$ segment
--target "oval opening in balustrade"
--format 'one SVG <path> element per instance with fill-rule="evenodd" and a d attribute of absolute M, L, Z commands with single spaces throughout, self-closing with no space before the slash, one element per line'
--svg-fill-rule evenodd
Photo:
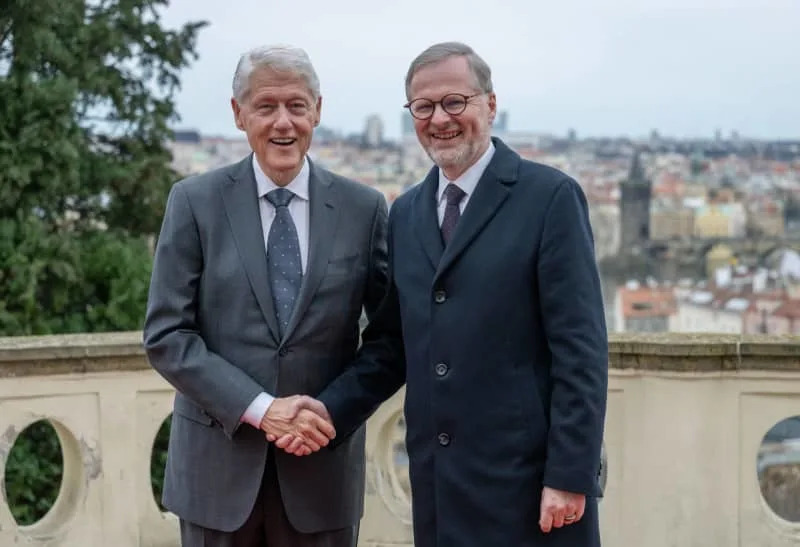
<path fill-rule="evenodd" d="M 25 426 L 21 432 L 7 431 L 4 440 L 13 442 L 5 463 L 3 482 L 10 510 L 18 525 L 23 536 L 35 541 L 52 538 L 58 535 L 60 530 L 68 525 L 81 505 L 86 492 L 87 477 L 81 445 L 70 430 L 63 424 L 55 420 L 39 420 Z M 93 473 L 100 473 L 99 463 L 92 461 L 90 466 Z"/>
<path fill-rule="evenodd" d="M 405 443 L 405 435 L 406 427 L 402 409 L 391 415 L 382 425 L 378 432 L 377 447 L 375 456 L 374 467 L 375 475 L 373 480 L 378 494 L 390 511 L 403 522 L 411 525 L 411 492 L 409 480 L 409 463 Z"/>
<path fill-rule="evenodd" d="M 757 474 L 762 497 L 771 510 L 781 519 L 795 523 L 800 523 L 800 416 L 794 416 L 780 421 L 766 433 L 761 443 L 757 457 Z"/>
<path fill-rule="evenodd" d="M 48 421 L 40 420 L 28 426 L 17 435 L 9 453 L 5 465 L 5 489 L 9 509 L 18 525 L 29 526 L 41 520 L 51 509 L 56 500 L 61 489 L 63 470 L 63 459 L 62 448 L 56 431 Z"/>
<path fill-rule="evenodd" d="M 409 460 L 405 442 L 406 426 L 404 417 L 401 413 L 397 419 L 392 438 L 392 444 L 391 448 L 392 452 L 391 460 L 394 464 L 396 480 L 401 492 L 406 496 L 409 503 L 411 499 L 411 491 L 409 475 Z"/>
<path fill-rule="evenodd" d="M 171 420 L 172 415 L 170 413 L 162 423 L 154 439 L 151 451 L 150 468 L 151 487 L 154 498 L 157 505 L 162 512 L 167 512 L 161 502 L 163 487 L 169 437 Z"/>

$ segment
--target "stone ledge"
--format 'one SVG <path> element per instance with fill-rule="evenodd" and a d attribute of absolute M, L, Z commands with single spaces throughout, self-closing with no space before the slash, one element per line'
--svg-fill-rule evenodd
<path fill-rule="evenodd" d="M 800 371 L 800 336 L 776 336 L 674 333 L 645 334 L 635 333 L 610 333 L 609 338 L 609 361 L 611 369 L 684 372 L 717 372 L 743 370 L 786 371 Z M 0 377 L 7 377 L 129 370 L 140 370 L 149 368 L 141 342 L 141 331 L 126 332 L 18 337 L 0 337 Z"/>
<path fill-rule="evenodd" d="M 149 368 L 142 345 L 142 334 L 138 331 L 126 332 L 9 337 L 0 337 L 0 377 L 8 377 L 134 370 L 141 370 Z"/>
<path fill-rule="evenodd" d="M 611 333 L 609 337 L 609 353 L 610 367 L 616 369 L 633 369 L 651 371 L 697 372 L 717 372 L 743 370 L 786 371 L 800 371 L 800 336 L 733 335 L 729 334 L 675 333 L 642 334 L 638 333 Z"/>

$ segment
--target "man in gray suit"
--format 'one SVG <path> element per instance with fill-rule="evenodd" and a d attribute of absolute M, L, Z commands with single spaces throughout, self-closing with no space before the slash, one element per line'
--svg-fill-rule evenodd
<path fill-rule="evenodd" d="M 237 127 L 245 132 L 254 154 L 235 164 L 178 182 L 171 189 L 156 250 L 144 332 L 145 349 L 152 366 L 176 388 L 163 499 L 164 505 L 179 516 L 184 546 L 307 546 L 354 547 L 364 502 L 364 430 L 363 426 L 333 450 L 320 450 L 335 434 L 323 405 L 312 399 L 353 360 L 359 341 L 359 318 L 364 307 L 369 318 L 386 290 L 386 202 L 379 192 L 315 166 L 306 156 L 322 108 L 318 78 L 304 50 L 288 47 L 256 48 L 241 57 L 233 81 L 232 107 Z M 272 448 L 265 437 L 289 434 L 302 439 L 302 459 Z"/>

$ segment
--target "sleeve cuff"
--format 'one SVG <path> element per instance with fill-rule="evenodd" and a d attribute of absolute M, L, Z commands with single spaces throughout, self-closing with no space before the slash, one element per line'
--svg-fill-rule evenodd
<path fill-rule="evenodd" d="M 590 497 L 598 497 L 602 496 L 602 491 L 599 484 L 599 478 L 597 473 L 590 473 L 573 469 L 556 468 L 550 467 L 545 470 L 543 484 L 553 489 L 575 493 L 583 494 Z"/>
<path fill-rule="evenodd" d="M 264 392 L 260 392 L 245 411 L 240 420 L 241 422 L 246 423 L 257 429 L 260 429 L 262 420 L 275 398 Z"/>

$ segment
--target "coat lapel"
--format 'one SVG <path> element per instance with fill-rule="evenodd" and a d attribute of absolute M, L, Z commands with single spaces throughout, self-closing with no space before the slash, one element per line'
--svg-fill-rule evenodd
<path fill-rule="evenodd" d="M 308 160 L 310 165 L 309 186 L 309 252 L 306 270 L 291 318 L 284 334 L 284 339 L 289 339 L 299 323 L 308 307 L 325 273 L 335 238 L 339 212 L 337 193 L 331 179 L 325 171 L 317 168 Z"/>
<path fill-rule="evenodd" d="M 434 284 L 464 251 L 496 213 L 502 204 L 508 197 L 510 193 L 509 186 L 516 182 L 520 157 L 498 139 L 494 138 L 495 152 L 489 164 L 479 180 L 474 193 L 470 198 L 460 219 L 450 242 L 444 250 L 438 265 L 434 279 Z M 440 233 L 437 226 L 436 234 Z"/>
<path fill-rule="evenodd" d="M 223 204 L 244 269 L 259 306 L 273 338 L 277 344 L 280 340 L 278 326 L 271 293 L 267 267 L 265 244 L 261 224 L 257 188 L 252 165 L 252 154 L 236 166 L 232 171 L 222 189 Z"/>
<path fill-rule="evenodd" d="M 430 171 L 422 183 L 419 191 L 415 197 L 415 203 L 413 209 L 415 213 L 412 221 L 424 250 L 435 270 L 439 266 L 444 248 L 438 220 L 436 195 L 438 187 L 438 168 L 434 167 Z"/>

